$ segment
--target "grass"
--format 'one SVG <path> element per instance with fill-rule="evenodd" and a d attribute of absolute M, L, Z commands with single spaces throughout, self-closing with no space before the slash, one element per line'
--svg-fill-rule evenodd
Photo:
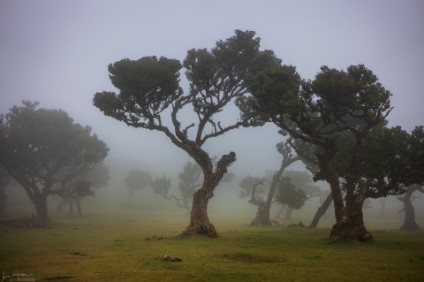
<path fill-rule="evenodd" d="M 141 216 L 137 210 L 110 216 L 88 216 L 83 219 L 55 218 L 54 227 L 49 229 L 23 229 L 4 225 L 0 226 L 0 271 L 9 274 L 15 271 L 26 274 L 33 274 L 37 281 L 347 281 L 424 281 L 424 237 L 422 232 L 410 232 L 375 230 L 373 232 L 376 242 L 372 244 L 353 242 L 330 244 L 327 240 L 329 229 L 290 228 L 280 227 L 251 227 L 227 223 L 222 219 L 215 222 L 221 236 L 217 238 L 206 238 L 202 236 L 183 237 L 174 235 L 181 233 L 188 218 L 171 214 L 152 213 Z M 169 262 L 161 259 L 166 254 L 183 258 L 183 262 Z"/>

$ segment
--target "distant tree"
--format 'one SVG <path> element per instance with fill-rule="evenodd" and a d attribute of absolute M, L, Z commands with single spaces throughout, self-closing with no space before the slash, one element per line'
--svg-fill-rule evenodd
<path fill-rule="evenodd" d="M 302 190 L 306 196 L 305 201 L 311 199 L 315 197 L 321 198 L 323 194 L 320 187 L 314 185 L 312 177 L 308 172 L 304 171 L 298 171 L 290 170 L 283 172 L 283 176 L 288 178 L 292 184 L 296 187 L 296 190 Z M 285 219 L 291 219 L 292 212 L 292 208 L 288 205 L 283 205 L 286 209 L 286 214 Z"/>
<path fill-rule="evenodd" d="M 249 197 L 254 199 L 259 198 L 263 202 L 264 202 L 263 197 L 266 193 L 268 189 L 266 188 L 265 183 L 268 180 L 264 177 L 262 177 L 252 176 L 249 175 L 245 177 L 239 182 L 240 192 L 240 198 L 245 198 Z"/>
<path fill-rule="evenodd" d="M 195 163 L 188 161 L 184 166 L 182 171 L 179 175 L 179 183 L 178 188 L 179 192 L 179 196 L 173 194 L 169 194 L 169 190 L 171 186 L 170 180 L 164 176 L 160 178 L 155 179 L 151 185 L 155 193 L 160 195 L 164 198 L 168 200 L 175 200 L 178 207 L 183 208 L 190 212 L 191 208 L 192 199 L 195 192 L 198 188 L 202 186 L 202 171 L 200 167 Z M 232 180 L 233 176 L 232 172 L 227 172 L 225 176 L 221 179 L 221 183 L 224 182 L 228 182 Z M 212 158 L 213 162 L 216 158 Z"/>
<path fill-rule="evenodd" d="M 305 203 L 307 196 L 305 192 L 301 189 L 296 188 L 289 177 L 283 177 L 279 179 L 278 187 L 278 191 L 276 199 L 278 203 L 285 205 L 291 210 L 296 209 L 300 209 Z"/>
<path fill-rule="evenodd" d="M 260 124 L 254 115 L 244 114 L 235 122 L 225 124 L 220 113 L 228 108 L 234 101 L 237 106 L 243 106 L 239 101 L 249 94 L 245 79 L 250 75 L 262 70 L 266 67 L 279 63 L 272 51 L 259 51 L 260 39 L 255 37 L 255 32 L 236 30 L 235 35 L 224 41 L 218 41 L 212 50 L 202 49 L 190 49 L 182 65 L 178 60 L 161 57 L 144 57 L 138 60 L 125 59 L 109 65 L 110 78 L 114 86 L 119 89 L 119 93 L 109 92 L 100 92 L 95 94 L 94 105 L 107 115 L 134 127 L 160 131 L 166 135 L 174 145 L 183 150 L 201 167 L 203 174 L 202 186 L 194 194 L 190 222 L 183 234 L 205 234 L 216 237 L 217 231 L 208 218 L 207 207 L 215 189 L 231 164 L 236 161 L 236 155 L 233 151 L 221 156 L 214 167 L 210 157 L 203 147 L 205 142 L 237 128 Z M 186 70 L 185 74 L 189 82 L 189 89 L 185 94 L 179 85 L 179 73 L 183 65 Z M 183 112 L 193 112 L 196 122 L 183 125 L 177 115 Z M 166 114 L 170 114 L 171 126 L 165 124 Z"/>
<path fill-rule="evenodd" d="M 168 200 L 175 200 L 176 202 L 177 207 L 187 209 L 187 211 L 190 211 L 187 200 L 183 199 L 184 198 L 179 198 L 175 195 L 171 194 L 169 194 L 169 191 L 171 187 L 171 180 L 165 176 L 161 176 L 163 177 L 156 178 L 152 181 L 151 186 L 155 194 L 157 194 Z"/>
<path fill-rule="evenodd" d="M 415 212 L 414 207 L 412 203 L 417 197 L 418 199 L 417 193 L 422 192 L 420 193 L 424 193 L 424 189 L 423 187 L 416 184 L 408 187 L 406 193 L 402 195 L 404 196 L 399 196 L 398 199 L 403 203 L 404 207 L 400 212 L 404 212 L 405 216 L 403 224 L 400 229 L 405 230 L 419 230 L 421 229 L 416 222 L 415 217 Z"/>
<path fill-rule="evenodd" d="M 105 143 L 98 139 L 96 135 L 91 135 L 91 129 L 74 123 L 67 113 L 61 110 L 37 109 L 37 104 L 25 100 L 22 106 L 13 106 L 8 113 L 1 117 L 0 136 L 0 162 L 6 169 L 10 176 L 14 178 L 25 190 L 36 209 L 38 224 L 43 225 L 49 223 L 47 199 L 50 195 L 57 193 L 58 185 L 62 180 L 64 170 L 74 172 L 102 161 L 107 155 L 108 149 Z"/>
<path fill-rule="evenodd" d="M 285 169 L 293 163 L 300 159 L 292 153 L 293 152 L 288 142 L 281 142 L 276 145 L 278 153 L 282 155 L 282 161 L 280 167 L 274 174 L 269 185 L 269 189 L 267 189 L 267 195 L 265 200 L 260 197 L 258 191 L 257 192 L 258 187 L 264 186 L 264 179 L 254 178 L 249 178 L 243 179 L 240 183 L 240 187 L 242 188 L 241 195 L 246 194 L 251 191 L 246 189 L 246 185 L 252 185 L 251 192 L 251 198 L 249 203 L 256 205 L 258 208 L 255 219 L 252 221 L 251 225 L 272 225 L 270 217 L 270 212 L 277 185 Z"/>
<path fill-rule="evenodd" d="M 71 173 L 69 171 L 65 172 L 66 176 L 62 178 L 61 187 L 58 189 L 57 194 L 61 199 L 55 211 L 63 212 L 63 207 L 68 204 L 69 208 L 69 213 L 72 217 L 74 214 L 74 203 L 77 208 L 77 215 L 82 216 L 81 200 L 86 197 L 95 195 L 95 191 L 91 189 L 97 189 L 105 187 L 108 185 L 110 178 L 109 168 L 104 165 L 104 163 L 98 163 L 93 166 L 81 171 L 81 174 Z"/>
<path fill-rule="evenodd" d="M 147 186 L 151 184 L 152 180 L 152 177 L 150 173 L 138 169 L 134 169 L 129 172 L 129 173 L 127 177 L 125 178 L 124 182 L 128 189 L 129 198 L 128 199 L 128 206 L 132 205 L 131 204 L 131 201 L 133 197 L 136 190 L 138 189 L 142 189 Z"/>
<path fill-rule="evenodd" d="M 188 161 L 184 166 L 182 171 L 179 175 L 179 181 L 178 188 L 182 198 L 182 204 L 181 206 L 189 211 L 191 210 L 191 205 L 195 191 L 202 186 L 202 170 L 200 166 L 195 163 Z"/>
<path fill-rule="evenodd" d="M 292 138 L 290 144 L 305 165 L 306 169 L 314 176 L 319 172 L 319 162 L 316 155 L 318 148 L 315 144 L 308 143 L 301 139 Z M 325 191 L 320 191 L 319 195 L 312 195 L 320 198 L 321 206 L 317 210 L 309 226 L 312 228 L 316 228 L 320 219 L 327 211 L 333 201 L 332 193 Z"/>
<path fill-rule="evenodd" d="M 0 217 L 5 215 L 6 211 L 6 199 L 7 201 L 6 189 L 8 185 L 9 181 L 9 176 L 7 172 L 4 167 L 0 165 Z"/>

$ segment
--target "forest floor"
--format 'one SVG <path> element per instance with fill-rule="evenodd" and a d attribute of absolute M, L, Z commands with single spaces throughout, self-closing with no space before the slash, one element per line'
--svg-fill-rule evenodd
<path fill-rule="evenodd" d="M 326 228 L 315 229 L 283 226 L 261 227 L 251 227 L 220 219 L 215 222 L 220 238 L 210 238 L 202 236 L 178 237 L 187 223 L 187 219 L 178 215 L 165 213 L 144 213 L 141 217 L 139 212 L 133 210 L 126 212 L 98 215 L 89 215 L 82 218 L 53 217 L 53 225 L 49 228 L 31 228 L 21 227 L 5 222 L 0 223 L 0 272 L 3 281 L 424 281 L 424 232 L 407 232 L 396 230 L 371 230 L 375 239 L 374 243 L 347 242 L 332 244 L 327 240 L 330 230 Z M 172 262 L 164 259 L 164 255 L 181 258 L 182 262 Z"/>

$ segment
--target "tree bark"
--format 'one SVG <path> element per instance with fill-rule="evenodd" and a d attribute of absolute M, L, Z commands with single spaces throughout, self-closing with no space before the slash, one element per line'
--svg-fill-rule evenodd
<path fill-rule="evenodd" d="M 410 186 L 402 198 L 398 199 L 403 202 L 404 208 L 405 209 L 401 210 L 405 212 L 405 216 L 403 224 L 400 229 L 403 230 L 419 230 L 421 229 L 418 225 L 415 220 L 415 212 L 414 207 L 413 207 L 411 198 L 415 190 L 415 186 Z"/>
<path fill-rule="evenodd" d="M 361 190 L 365 187 L 360 188 L 361 192 L 355 197 L 351 197 L 344 203 L 338 175 L 331 167 L 329 161 L 332 159 L 328 156 L 318 156 L 320 166 L 319 179 L 322 177 L 329 183 L 334 203 L 336 222 L 333 226 L 330 235 L 330 240 L 334 242 L 342 241 L 351 239 L 363 242 L 374 240 L 372 234 L 368 232 L 364 225 L 363 218 L 362 206 L 365 199 L 365 193 Z M 356 183 L 351 183 L 346 185 L 348 186 Z M 348 187 L 347 190 L 352 189 L 352 187 Z"/>
<path fill-rule="evenodd" d="M 332 194 L 330 193 L 319 208 L 318 209 L 309 227 L 314 228 L 316 228 L 320 219 L 324 215 L 331 204 L 331 203 L 333 200 Z"/>
<path fill-rule="evenodd" d="M 363 219 L 362 205 L 363 201 L 357 200 L 350 207 L 346 208 L 344 207 L 340 212 L 339 210 L 340 217 L 333 226 L 330 235 L 330 240 L 334 242 L 342 241 L 351 239 L 356 240 L 363 242 L 372 241 L 373 237 L 371 233 L 368 232 L 364 224 Z"/>
<path fill-rule="evenodd" d="M 206 189 L 203 188 L 196 191 L 193 196 L 193 204 L 190 216 L 190 222 L 186 229 L 183 233 L 185 235 L 200 234 L 207 235 L 213 237 L 219 236 L 213 224 L 209 220 L 207 210 L 209 200 L 213 197 L 213 193 L 208 192 Z"/>
<path fill-rule="evenodd" d="M 252 221 L 250 225 L 253 226 L 268 226 L 272 225 L 270 218 L 270 209 L 266 202 L 262 202 L 259 204 L 257 204 L 258 209 L 254 220 Z"/>
<path fill-rule="evenodd" d="M 271 221 L 270 220 L 270 206 L 267 201 L 263 201 L 262 199 L 257 199 L 255 196 L 257 187 L 264 184 L 260 181 L 253 186 L 252 191 L 251 198 L 249 202 L 249 203 L 253 204 L 257 206 L 257 212 L 255 218 L 251 223 L 250 225 L 253 226 L 267 226 L 272 225 Z M 268 196 L 269 198 L 270 193 L 275 191 L 271 187 L 269 191 Z"/>
<path fill-rule="evenodd" d="M 194 146 L 190 152 L 193 157 L 202 169 L 204 177 L 202 187 L 194 193 L 192 208 L 190 215 L 190 223 L 182 234 L 189 235 L 197 234 L 206 235 L 217 238 L 218 234 L 213 224 L 209 221 L 207 209 L 209 201 L 213 196 L 213 192 L 223 177 L 227 172 L 227 168 L 236 160 L 236 156 L 234 152 L 222 156 L 220 160 L 217 162 L 215 170 L 213 170 L 213 166 L 210 158 L 208 154 L 201 150 L 199 146 Z"/>

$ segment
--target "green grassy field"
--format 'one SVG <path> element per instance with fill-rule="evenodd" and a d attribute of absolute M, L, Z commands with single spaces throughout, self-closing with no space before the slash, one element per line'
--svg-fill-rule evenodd
<path fill-rule="evenodd" d="M 168 213 L 151 212 L 140 217 L 140 212 L 133 210 L 116 214 L 98 216 L 90 215 L 81 219 L 74 219 L 65 217 L 53 218 L 54 224 L 52 228 L 23 229 L 5 225 L 0 225 L 0 271 L 8 275 L 15 271 L 24 274 L 32 274 L 36 281 L 424 281 L 424 234 L 420 232 L 404 232 L 393 230 L 372 230 L 376 241 L 373 245 L 354 242 L 331 244 L 327 241 L 329 229 L 290 228 L 279 226 L 264 228 L 244 226 L 223 218 L 216 218 L 214 222 L 221 236 L 214 239 L 200 236 L 186 237 L 174 236 L 181 232 L 187 223 L 187 217 Z M 169 262 L 161 259 L 166 254 L 183 258 L 183 262 Z M 154 236 L 163 237 L 162 239 L 145 240 Z"/>

